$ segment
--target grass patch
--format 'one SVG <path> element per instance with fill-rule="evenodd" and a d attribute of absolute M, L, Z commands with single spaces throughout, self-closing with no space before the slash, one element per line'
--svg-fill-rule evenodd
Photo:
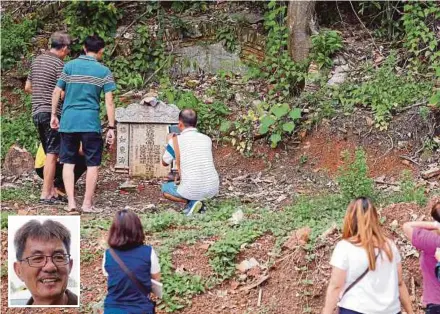
<path fill-rule="evenodd" d="M 1 199 L 3 202 L 6 201 L 14 201 L 23 202 L 37 199 L 39 191 L 39 187 L 35 185 L 28 183 L 23 186 L 16 188 L 7 188 L 1 189 Z"/>

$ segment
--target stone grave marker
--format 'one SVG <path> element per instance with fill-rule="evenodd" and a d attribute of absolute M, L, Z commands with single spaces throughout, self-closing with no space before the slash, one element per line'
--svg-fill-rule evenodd
<path fill-rule="evenodd" d="M 115 116 L 117 123 L 117 157 L 115 170 L 119 172 L 127 172 L 132 176 L 138 176 L 148 178 L 158 178 L 166 176 L 169 172 L 169 167 L 165 167 L 160 163 L 165 150 L 166 139 L 168 132 L 168 125 L 177 124 L 180 110 L 174 105 L 164 103 L 159 101 L 154 107 L 147 104 L 143 105 L 135 103 L 131 104 L 125 108 L 116 108 Z"/>

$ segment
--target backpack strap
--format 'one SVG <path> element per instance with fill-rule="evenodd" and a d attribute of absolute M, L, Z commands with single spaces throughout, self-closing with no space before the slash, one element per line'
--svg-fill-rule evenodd
<path fill-rule="evenodd" d="M 342 299 L 349 290 L 350 290 L 366 276 L 369 271 L 369 267 L 368 265 L 367 269 L 346 288 L 339 300 L 343 300 Z M 376 262 L 379 255 L 380 250 L 375 258 Z"/>
<path fill-rule="evenodd" d="M 136 277 L 128 268 L 122 260 L 112 248 L 108 248 L 110 253 L 113 258 L 124 272 L 137 287 L 140 292 L 149 299 L 150 299 L 150 294 L 145 287 L 145 286 L 140 283 Z"/>

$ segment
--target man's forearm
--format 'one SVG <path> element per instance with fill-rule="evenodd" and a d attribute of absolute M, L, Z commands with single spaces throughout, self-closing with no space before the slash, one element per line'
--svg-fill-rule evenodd
<path fill-rule="evenodd" d="M 114 127 L 115 125 L 115 107 L 113 102 L 106 104 L 106 108 L 109 125 L 110 127 Z"/>
<path fill-rule="evenodd" d="M 52 111 L 51 109 L 52 115 L 57 115 L 58 109 L 58 104 L 60 97 L 61 93 L 61 89 L 60 89 L 57 87 L 56 87 L 53 92 L 52 97 Z"/>
<path fill-rule="evenodd" d="M 109 127 L 114 127 L 115 125 L 115 104 L 114 106 L 113 96 L 112 92 L 109 92 L 105 94 L 105 102 L 107 115 L 108 119 Z"/>
<path fill-rule="evenodd" d="M 25 88 L 24 89 L 26 93 L 31 94 L 32 94 L 32 85 L 30 81 L 28 79 L 25 84 Z"/>

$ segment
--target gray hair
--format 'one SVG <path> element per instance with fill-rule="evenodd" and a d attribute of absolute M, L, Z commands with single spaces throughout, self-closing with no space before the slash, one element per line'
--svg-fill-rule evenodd
<path fill-rule="evenodd" d="M 53 239 L 58 239 L 62 241 L 65 247 L 68 254 L 70 254 L 70 250 L 71 238 L 70 232 L 64 225 L 59 222 L 48 219 L 42 223 L 36 220 L 32 220 L 23 225 L 16 233 L 14 239 L 14 244 L 16 251 L 16 256 L 17 260 L 21 260 L 25 249 L 26 242 L 28 238 L 42 240 L 47 241 Z"/>
<path fill-rule="evenodd" d="M 65 46 L 69 46 L 71 43 L 71 39 L 69 35 L 65 32 L 63 32 L 59 31 L 52 34 L 52 35 L 50 38 L 50 47 L 53 48 L 57 50 L 59 50 L 65 47 Z"/>

